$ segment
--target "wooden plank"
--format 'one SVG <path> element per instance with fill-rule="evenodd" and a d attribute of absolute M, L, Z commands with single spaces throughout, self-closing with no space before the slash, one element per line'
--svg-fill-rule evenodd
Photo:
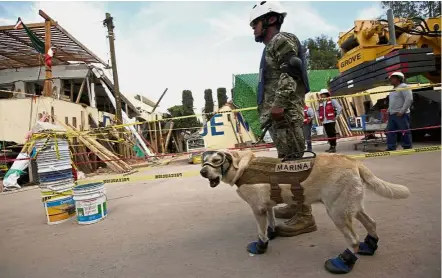
<path fill-rule="evenodd" d="M 123 169 L 131 170 L 131 167 L 123 161 L 122 161 L 120 157 L 118 157 L 113 153 L 108 150 L 99 143 L 93 138 L 87 135 L 82 135 L 81 137 L 87 140 L 88 142 L 99 150 L 106 155 L 106 156 L 115 161 L 116 164 L 120 164 Z"/>
<path fill-rule="evenodd" d="M 154 130 L 154 132 L 153 132 L 155 136 L 155 147 L 158 153 L 160 149 L 158 146 L 158 139 L 156 125 L 157 122 L 155 122 L 157 121 L 153 122 Z M 155 120 L 157 120 L 157 115 L 155 115 Z"/>
<path fill-rule="evenodd" d="M 16 29 L 14 29 L 15 25 L 9 25 L 5 26 L 0 26 L 0 31 L 11 31 L 20 30 L 24 30 L 23 26 L 22 25 L 20 26 Z M 30 29 L 38 28 L 42 28 L 45 27 L 45 23 L 28 23 L 30 24 L 26 24 L 26 28 L 27 27 Z"/>
<path fill-rule="evenodd" d="M 160 142 L 159 142 L 161 147 L 162 153 L 163 155 L 165 152 L 165 147 L 163 141 L 163 137 L 161 125 L 161 122 L 158 122 L 159 130 L 159 132 Z"/>
<path fill-rule="evenodd" d="M 73 102 L 74 100 L 74 84 L 73 80 L 70 80 L 70 101 Z"/>
<path fill-rule="evenodd" d="M 149 122 L 147 122 L 149 135 L 151 142 L 150 142 L 154 152 L 157 153 L 158 153 L 158 151 L 156 147 L 156 145 L 154 141 L 153 134 L 151 126 L 151 123 Z"/>
<path fill-rule="evenodd" d="M 167 153 L 169 143 L 170 141 L 171 136 L 174 124 L 174 123 L 175 122 L 171 121 L 169 130 L 167 135 L 165 145 L 166 151 Z"/>
<path fill-rule="evenodd" d="M 55 113 L 54 108 L 55 107 L 51 106 L 51 123 L 54 124 L 55 122 Z"/>
<path fill-rule="evenodd" d="M 44 85 L 43 96 L 50 97 L 52 97 L 52 81 L 51 83 L 52 76 L 52 72 L 51 68 L 45 65 L 45 80 Z M 45 42 L 45 53 L 49 53 L 48 52 L 51 47 L 51 26 L 50 21 L 46 20 L 45 23 L 45 38 L 44 36 Z"/>
<path fill-rule="evenodd" d="M 90 143 L 89 139 L 81 135 L 80 134 L 73 126 L 68 125 L 67 128 L 71 129 L 77 135 L 79 140 L 93 152 L 102 160 L 114 171 L 119 172 L 126 172 L 127 170 L 122 167 L 115 162 L 113 156 L 112 158 L 108 156 L 99 149 L 98 144 Z"/>
<path fill-rule="evenodd" d="M 84 78 L 79 90 L 79 92 L 77 96 L 77 98 L 75 102 L 76 103 L 78 104 L 79 102 L 84 89 L 85 81 L 86 83 L 86 78 Z"/>
<path fill-rule="evenodd" d="M 174 132 L 172 132 L 172 135 L 173 141 L 175 145 L 177 151 L 180 152 L 180 148 L 177 142 L 176 137 Z"/>

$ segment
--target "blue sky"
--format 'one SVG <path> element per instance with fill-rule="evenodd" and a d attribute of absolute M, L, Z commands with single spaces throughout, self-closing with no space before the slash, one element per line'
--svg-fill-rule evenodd
<path fill-rule="evenodd" d="M 0 25 L 14 24 L 19 16 L 26 23 L 43 21 L 38 14 L 39 9 L 43 10 L 74 36 L 105 61 L 109 59 L 106 31 L 101 22 L 105 17 L 106 12 L 111 13 L 115 22 L 117 61 L 121 89 L 123 93 L 142 94 L 154 100 L 158 99 L 165 88 L 169 88 L 168 92 L 160 105 L 162 111 L 175 104 L 181 104 L 181 92 L 185 89 L 192 90 L 198 112 L 204 105 L 203 91 L 209 87 L 215 92 L 217 87 L 226 87 L 229 92 L 232 85 L 232 73 L 257 73 L 262 46 L 253 40 L 253 32 L 248 23 L 249 11 L 255 2 L 246 1 L 238 2 L 194 2 L 0 2 Z M 343 2 L 292 2 L 280 2 L 287 9 L 288 15 L 282 29 L 294 33 L 302 40 L 323 34 L 330 36 L 336 40 L 340 32 L 350 29 L 355 19 L 372 19 L 382 13 L 380 2 Z M 136 81 L 141 79 L 144 83 Z"/>

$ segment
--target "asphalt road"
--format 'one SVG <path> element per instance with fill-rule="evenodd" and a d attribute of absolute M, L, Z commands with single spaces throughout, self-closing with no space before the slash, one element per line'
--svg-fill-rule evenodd
<path fill-rule="evenodd" d="M 251 257 L 245 248 L 248 243 L 256 239 L 256 226 L 249 207 L 237 196 L 235 190 L 228 185 L 222 184 L 214 189 L 210 188 L 207 181 L 199 177 L 190 178 L 107 185 L 108 197 L 108 217 L 99 223 L 84 226 L 71 222 L 50 226 L 46 224 L 43 206 L 39 198 L 39 190 L 30 190 L 13 194 L 0 194 L 0 277 L 9 278 L 38 277 L 108 277 L 124 278 L 135 277 L 164 278 L 168 277 L 193 278 L 303 277 L 333 277 L 322 268 L 325 260 L 335 256 L 346 248 L 345 240 L 328 217 L 322 205 L 314 205 L 313 210 L 319 231 L 290 238 L 278 238 L 271 242 L 267 254 Z M 380 238 L 378 251 L 374 257 L 361 257 L 352 272 L 344 277 L 426 277 L 441 277 L 440 237 L 441 233 L 441 157 L 439 152 L 413 155 L 367 159 L 363 162 L 380 178 L 409 186 L 413 196 L 405 200 L 388 200 L 367 191 L 366 212 L 376 220 Z M 168 166 L 158 170 L 168 172 L 198 170 L 198 166 L 184 164 Z M 362 240 L 367 233 L 357 220 L 355 225 Z M 273 151 L 263 155 L 276 155 Z"/>

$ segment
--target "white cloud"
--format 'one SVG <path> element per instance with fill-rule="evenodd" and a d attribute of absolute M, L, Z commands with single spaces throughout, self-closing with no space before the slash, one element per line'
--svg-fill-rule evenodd
<path fill-rule="evenodd" d="M 204 105 L 203 89 L 211 88 L 216 101 L 216 87 L 226 87 L 229 94 L 232 84 L 232 73 L 257 73 L 263 45 L 255 42 L 253 38 L 253 32 L 248 23 L 251 2 L 235 3 L 225 9 L 214 10 L 214 5 L 222 5 L 222 3 L 210 2 L 176 2 L 172 3 L 152 2 L 140 9 L 128 19 L 118 17 L 118 11 L 108 11 L 106 2 L 40 2 L 35 4 L 23 15 L 23 10 L 9 11 L 8 14 L 19 14 L 25 22 L 42 22 L 41 18 L 38 14 L 38 9 L 42 9 L 69 32 L 103 60 L 108 61 L 108 47 L 106 31 L 102 24 L 106 12 L 110 12 L 115 19 L 116 46 L 118 71 L 121 91 L 132 94 L 139 93 L 156 101 L 167 86 L 168 91 L 160 104 L 160 110 L 164 111 L 172 105 L 181 104 L 181 94 L 184 89 L 193 90 L 194 104 L 199 112 Z M 336 37 L 339 32 L 337 28 L 320 17 L 307 3 L 297 2 L 289 2 L 284 4 L 289 12 L 282 31 L 294 32 L 301 40 L 322 34 Z M 210 26 L 211 33 L 188 35 L 176 32 L 175 27 L 185 23 L 197 30 L 203 23 Z M 6 19 L 15 22 L 16 18 Z"/>
<path fill-rule="evenodd" d="M 1 18 L 0 19 L 0 25 L 13 25 L 16 23 L 16 19 L 15 21 L 11 19 Z"/>

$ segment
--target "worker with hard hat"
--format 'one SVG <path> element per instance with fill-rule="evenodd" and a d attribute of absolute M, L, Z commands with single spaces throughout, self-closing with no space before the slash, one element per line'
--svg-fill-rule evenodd
<path fill-rule="evenodd" d="M 319 104 L 317 112 L 319 121 L 323 124 L 324 129 L 328 138 L 328 142 L 330 146 L 326 152 L 334 153 L 336 152 L 337 138 L 336 140 L 337 135 L 336 130 L 336 121 L 338 117 L 342 112 L 342 108 L 336 99 L 331 99 L 330 97 L 331 95 L 328 89 L 320 89 L 320 97 Z"/>
<path fill-rule="evenodd" d="M 402 89 L 394 91 L 389 94 L 388 118 L 387 131 L 387 150 L 389 151 L 396 150 L 397 140 L 397 132 L 401 132 L 402 136 L 402 145 L 403 149 L 408 149 L 412 148 L 412 140 L 410 130 L 410 108 L 413 101 L 413 96 L 410 89 L 405 89 L 409 86 L 405 82 L 405 75 L 401 72 L 394 72 L 388 76 L 390 84 L 394 86 L 394 89 Z"/>
<path fill-rule="evenodd" d="M 309 89 L 306 66 L 305 52 L 298 38 L 293 34 L 279 31 L 287 15 L 286 11 L 278 1 L 262 1 L 253 6 L 251 10 L 249 23 L 254 32 L 255 41 L 265 45 L 261 59 L 259 74 L 259 80 L 257 97 L 258 111 L 262 128 L 271 122 L 269 132 L 277 150 L 279 159 L 295 153 L 298 158 L 302 157 L 305 149 L 305 141 L 303 133 L 303 127 L 305 96 Z M 276 231 L 279 236 L 293 236 L 317 230 L 310 205 L 304 205 L 301 199 L 299 204 L 275 208 L 275 217 L 280 218 L 285 218 L 290 220 L 277 226 Z M 253 249 L 258 245 L 263 246 L 259 241 L 248 246 L 249 252 L 254 253 Z M 298 196 L 303 196 L 302 191 Z"/>

